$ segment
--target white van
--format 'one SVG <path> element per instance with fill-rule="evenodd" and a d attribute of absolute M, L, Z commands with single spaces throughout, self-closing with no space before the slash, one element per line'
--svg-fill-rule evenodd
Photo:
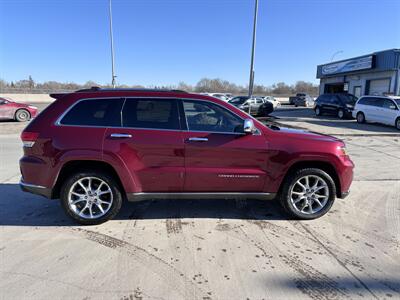
<path fill-rule="evenodd" d="M 396 98 L 383 96 L 362 96 L 357 102 L 353 111 L 352 115 L 356 119 L 358 123 L 370 122 L 374 122 L 394 126 L 400 130 L 400 98 Z"/>

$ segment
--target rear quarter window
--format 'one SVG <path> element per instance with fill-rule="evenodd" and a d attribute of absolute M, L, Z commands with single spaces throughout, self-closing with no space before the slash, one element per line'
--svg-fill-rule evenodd
<path fill-rule="evenodd" d="M 60 121 L 59 123 L 63 125 L 87 126 L 114 127 L 121 127 L 121 111 L 123 103 L 123 99 L 86 99 L 78 102 L 70 109 Z"/>

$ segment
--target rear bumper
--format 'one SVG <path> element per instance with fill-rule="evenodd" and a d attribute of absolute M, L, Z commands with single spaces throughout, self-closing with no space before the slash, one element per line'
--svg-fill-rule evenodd
<path fill-rule="evenodd" d="M 50 199 L 52 194 L 52 190 L 48 188 L 45 187 L 32 184 L 26 183 L 21 179 L 19 184 L 22 191 L 27 192 L 38 195 L 43 196 Z"/>

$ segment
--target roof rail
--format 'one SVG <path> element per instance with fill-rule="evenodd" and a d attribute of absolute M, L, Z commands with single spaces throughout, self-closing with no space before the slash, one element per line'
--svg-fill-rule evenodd
<path fill-rule="evenodd" d="M 91 88 L 85 89 L 81 89 L 74 92 L 86 92 L 97 91 L 101 90 L 101 88 L 97 86 L 92 86 Z"/>
<path fill-rule="evenodd" d="M 175 89 L 158 89 L 138 88 L 102 88 L 95 86 L 88 89 L 83 89 L 75 91 L 76 92 L 84 92 L 111 91 L 139 91 L 158 92 L 170 92 L 183 93 L 187 93 L 186 91 Z"/>

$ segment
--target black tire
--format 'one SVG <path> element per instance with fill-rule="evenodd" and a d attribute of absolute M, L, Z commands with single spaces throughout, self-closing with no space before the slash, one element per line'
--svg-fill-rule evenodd
<path fill-rule="evenodd" d="M 315 115 L 317 116 L 321 116 L 322 114 L 322 110 L 318 105 L 315 109 Z"/>
<path fill-rule="evenodd" d="M 395 126 L 399 131 L 400 129 L 400 117 L 398 117 L 395 122 Z"/>
<path fill-rule="evenodd" d="M 345 116 L 345 111 L 342 109 L 338 109 L 337 114 L 337 115 L 339 119 L 344 119 L 346 115 Z"/>
<path fill-rule="evenodd" d="M 328 212 L 332 206 L 335 200 L 336 196 L 336 187 L 334 182 L 330 175 L 324 171 L 320 169 L 314 168 L 304 168 L 296 171 L 288 176 L 283 184 L 280 197 L 280 202 L 283 208 L 292 218 L 296 219 L 309 220 L 318 218 L 322 216 Z M 326 183 L 329 193 L 326 204 L 317 212 L 311 214 L 303 213 L 297 209 L 291 200 L 291 192 L 295 185 L 298 180 L 305 176 L 315 176 L 321 178 Z"/>
<path fill-rule="evenodd" d="M 362 112 L 358 112 L 356 116 L 356 119 L 358 123 L 365 123 L 366 121 L 365 116 Z"/>
<path fill-rule="evenodd" d="M 25 109 L 19 109 L 15 114 L 15 120 L 19 122 L 25 122 L 30 120 L 31 116 L 29 112 Z"/>
<path fill-rule="evenodd" d="M 66 214 L 77 222 L 82 225 L 97 225 L 105 222 L 115 217 L 118 213 L 121 207 L 122 203 L 122 197 L 119 186 L 115 180 L 111 176 L 104 172 L 100 171 L 81 171 L 72 175 L 65 180 L 62 184 L 60 195 L 61 204 Z M 103 215 L 97 218 L 92 218 L 90 219 L 79 216 L 70 206 L 68 196 L 70 191 L 72 187 L 77 181 L 87 177 L 96 178 L 106 183 L 110 189 L 112 194 L 112 203 L 110 207 L 107 212 Z"/>

